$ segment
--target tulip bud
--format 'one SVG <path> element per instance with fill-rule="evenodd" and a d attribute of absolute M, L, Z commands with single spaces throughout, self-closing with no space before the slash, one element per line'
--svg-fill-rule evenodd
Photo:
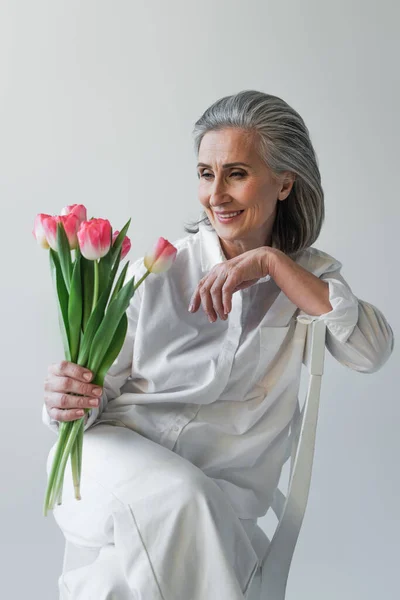
<path fill-rule="evenodd" d="M 50 247 L 48 243 L 43 225 L 43 221 L 51 216 L 51 215 L 40 213 L 35 217 L 34 226 L 32 233 L 38 243 L 42 248 L 47 249 Z"/>
<path fill-rule="evenodd" d="M 122 243 L 121 260 L 123 260 L 131 249 L 131 242 L 129 237 L 125 236 L 123 241 Z M 118 230 L 113 233 L 112 242 L 113 246 L 118 235 L 120 232 Z"/>
<path fill-rule="evenodd" d="M 61 212 L 61 215 L 65 216 L 70 214 L 74 214 L 78 217 L 79 221 L 79 224 L 87 220 L 87 210 L 85 206 L 80 204 L 72 204 L 74 205 L 69 205 L 63 208 Z"/>
<path fill-rule="evenodd" d="M 177 249 L 164 238 L 160 237 L 153 248 L 151 252 L 146 253 L 144 260 L 144 264 L 147 270 L 153 273 L 157 274 L 165 272 L 171 267 L 176 258 L 177 253 Z"/>
<path fill-rule="evenodd" d="M 81 223 L 77 234 L 80 250 L 84 257 L 89 260 L 96 260 L 106 255 L 111 247 L 111 225 L 109 221 L 105 219 L 94 219 Z"/>
<path fill-rule="evenodd" d="M 43 227 L 48 243 L 53 250 L 57 251 L 57 226 L 60 221 L 63 224 L 65 232 L 67 236 L 69 244 L 71 250 L 76 249 L 78 246 L 77 231 L 79 227 L 79 218 L 74 214 L 72 213 L 65 216 L 49 216 L 43 220 Z"/>

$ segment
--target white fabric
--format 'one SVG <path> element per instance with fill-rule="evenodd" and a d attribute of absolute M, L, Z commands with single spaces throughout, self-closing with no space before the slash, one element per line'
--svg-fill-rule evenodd
<path fill-rule="evenodd" d="M 225 495 L 216 484 L 199 469 L 172 451 L 128 429 L 103 424 L 89 430 L 84 436 L 81 491 L 82 500 L 77 501 L 74 496 L 70 463 L 65 473 L 62 504 L 54 508 L 54 516 L 67 541 L 84 548 L 93 550 L 93 557 L 88 563 L 68 570 L 59 578 L 60 600 L 215 600 L 244 600 L 259 564 L 258 557 L 251 542 L 256 526 L 255 521 L 240 521 Z M 47 473 L 49 473 L 56 445 L 54 444 L 47 461 Z"/>
<path fill-rule="evenodd" d="M 195 465 L 216 482 L 227 495 L 238 516 L 243 519 L 257 518 L 266 514 L 279 478 L 286 449 L 287 434 L 296 405 L 302 361 L 304 329 L 296 327 L 296 320 L 323 319 L 327 326 L 327 348 L 338 361 L 355 370 L 366 373 L 374 372 L 388 359 L 393 347 L 393 333 L 386 319 L 376 307 L 356 298 L 340 273 L 341 263 L 326 253 L 312 247 L 302 252 L 295 261 L 329 284 L 330 300 L 333 310 L 321 316 L 306 315 L 293 304 L 268 275 L 249 288 L 236 292 L 232 298 L 232 310 L 227 319 L 210 323 L 202 307 L 194 314 L 187 312 L 189 302 L 199 280 L 216 264 L 225 260 L 216 232 L 201 224 L 199 233 L 188 235 L 173 243 L 178 249 L 177 259 L 171 269 L 164 274 L 148 276 L 135 294 L 128 310 L 129 324 L 127 338 L 119 356 L 107 374 L 100 408 L 92 411 L 85 429 L 107 422 L 127 427 L 175 452 Z M 142 257 L 130 266 L 129 273 L 138 279 L 145 271 Z M 57 422 L 50 419 L 43 406 L 43 421 L 57 432 Z"/>
<path fill-rule="evenodd" d="M 383 314 L 372 305 L 356 298 L 340 273 L 342 263 L 313 247 L 301 253 L 295 261 L 328 283 L 332 311 L 320 316 L 307 315 L 295 306 L 268 275 L 233 296 L 231 313 L 226 321 L 209 322 L 202 308 L 193 315 L 186 310 L 197 283 L 216 264 L 225 260 L 217 234 L 201 224 L 200 231 L 174 242 L 178 250 L 176 262 L 166 274 L 149 276 L 135 294 L 128 310 L 128 332 L 122 351 L 106 376 L 100 408 L 93 410 L 85 427 L 81 503 L 73 499 L 69 466 L 66 474 L 62 506 L 55 508 L 54 515 L 67 540 L 102 550 L 97 560 L 60 578 L 65 600 L 109 600 L 113 594 L 145 600 L 206 600 L 218 597 L 224 600 L 240 600 L 245 597 L 261 556 L 256 551 L 257 518 L 267 514 L 285 459 L 289 428 L 296 407 L 306 330 L 297 321 L 324 320 L 327 326 L 326 346 L 335 358 L 349 368 L 371 374 L 386 362 L 393 348 L 393 333 Z M 128 276 L 135 274 L 137 280 L 145 271 L 142 258 L 131 265 Z M 43 421 L 56 432 L 58 422 L 51 420 L 43 406 Z"/>

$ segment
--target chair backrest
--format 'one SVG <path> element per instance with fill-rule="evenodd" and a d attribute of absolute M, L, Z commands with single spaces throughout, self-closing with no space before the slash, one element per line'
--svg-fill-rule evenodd
<path fill-rule="evenodd" d="M 304 404 L 301 411 L 298 400 L 291 427 L 286 460 L 290 460 L 290 473 L 288 487 L 286 495 L 278 487 L 275 492 L 274 500 L 271 507 L 279 521 L 266 553 L 261 568 L 261 600 L 284 600 L 290 566 L 306 509 L 312 472 L 321 385 L 324 365 L 325 349 L 326 326 L 323 321 L 315 321 L 309 322 L 299 319 L 300 323 L 307 328 L 303 358 L 303 363 L 308 373 L 308 388 Z"/>

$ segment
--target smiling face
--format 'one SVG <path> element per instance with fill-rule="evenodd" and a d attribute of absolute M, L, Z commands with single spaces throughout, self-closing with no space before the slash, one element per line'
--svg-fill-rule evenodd
<path fill-rule="evenodd" d="M 288 177 L 278 180 L 257 153 L 254 133 L 233 128 L 216 131 L 211 131 L 205 134 L 201 142 L 198 155 L 199 199 L 211 223 L 218 235 L 225 254 L 228 259 L 248 250 L 270 244 L 273 224 L 275 219 L 277 202 L 286 199 L 292 187 L 294 178 L 287 172 Z M 229 214 L 241 210 L 239 215 L 223 220 L 223 213 Z"/>

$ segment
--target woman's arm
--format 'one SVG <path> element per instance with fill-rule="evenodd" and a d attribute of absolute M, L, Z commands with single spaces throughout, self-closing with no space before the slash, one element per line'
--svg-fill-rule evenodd
<path fill-rule="evenodd" d="M 293 303 L 300 308 L 299 318 L 306 321 L 323 320 L 327 326 L 326 346 L 332 355 L 342 364 L 354 370 L 364 373 L 372 373 L 380 369 L 386 362 L 392 353 L 394 345 L 394 334 L 389 324 L 380 310 L 368 302 L 358 299 L 340 273 L 341 263 L 336 261 L 318 277 L 293 261 L 283 253 L 274 249 L 270 249 L 269 272 L 277 284 Z"/>

